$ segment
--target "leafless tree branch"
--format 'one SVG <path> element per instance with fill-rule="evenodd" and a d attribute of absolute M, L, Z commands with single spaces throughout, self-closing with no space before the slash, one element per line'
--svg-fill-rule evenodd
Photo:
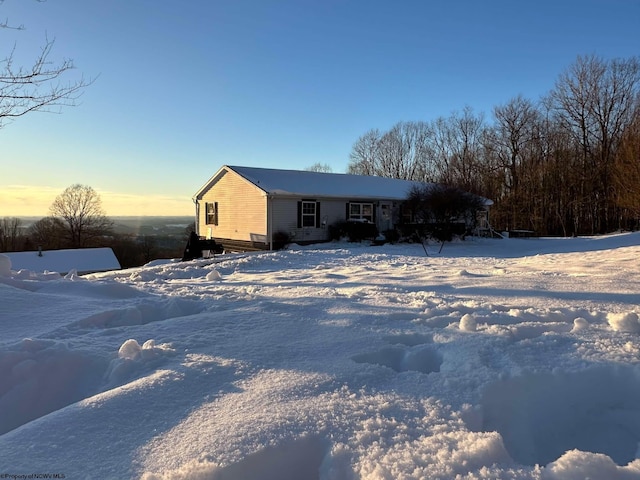
<path fill-rule="evenodd" d="M 7 57 L 0 61 L 0 129 L 9 121 L 35 111 L 55 113 L 60 113 L 63 107 L 76 106 L 78 100 L 86 87 L 93 83 L 93 79 L 86 80 L 83 76 L 77 80 L 63 81 L 66 77 L 75 67 L 73 60 L 65 58 L 58 62 L 51 61 L 52 51 L 55 43 L 55 39 L 46 38 L 44 44 L 29 67 L 15 66 L 15 44 Z M 13 27 L 8 19 L 0 23 L 0 28 L 23 30 L 24 26 Z M 47 0 L 35 0 L 42 3 Z"/>

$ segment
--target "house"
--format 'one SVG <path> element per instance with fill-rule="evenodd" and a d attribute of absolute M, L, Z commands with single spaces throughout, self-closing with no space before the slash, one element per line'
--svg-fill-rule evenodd
<path fill-rule="evenodd" d="M 10 259 L 10 269 L 15 271 L 26 270 L 34 272 L 57 272 L 64 275 L 72 271 L 82 274 L 115 270 L 119 270 L 121 267 L 112 249 L 107 247 L 95 248 L 50 250 L 29 251 L 21 252 L 6 252 L 2 254 Z"/>
<path fill-rule="evenodd" d="M 214 174 L 195 195 L 193 199 L 196 207 L 196 231 L 201 238 L 214 239 L 228 248 L 243 249 L 272 249 L 276 238 L 283 235 L 300 245 L 330 240 L 328 226 L 340 221 L 363 222 L 374 224 L 380 232 L 394 228 L 399 219 L 399 207 L 407 197 L 409 192 L 418 182 L 370 176 L 273 169 L 224 165 Z"/>

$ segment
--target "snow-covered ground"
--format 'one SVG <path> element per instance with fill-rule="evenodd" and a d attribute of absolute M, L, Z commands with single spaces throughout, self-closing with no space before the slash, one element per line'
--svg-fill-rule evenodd
<path fill-rule="evenodd" d="M 83 276 L 16 272 L 0 254 L 0 473 L 12 475 L 59 474 L 68 479 L 386 479 L 623 479 L 640 478 L 640 321 L 640 233 L 572 239 L 474 239 L 430 248 L 428 258 L 419 244 L 372 246 L 338 243 L 272 252 L 227 255 L 208 260 L 159 262 L 140 268 Z"/>

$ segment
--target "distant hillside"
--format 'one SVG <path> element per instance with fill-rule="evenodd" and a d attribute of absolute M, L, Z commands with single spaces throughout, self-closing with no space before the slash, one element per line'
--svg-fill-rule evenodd
<path fill-rule="evenodd" d="M 142 216 L 138 217 L 128 216 L 117 216 L 113 217 L 109 217 L 114 223 L 114 233 L 131 234 L 141 236 L 184 236 L 186 228 L 195 221 L 193 216 L 165 216 Z"/>
<path fill-rule="evenodd" d="M 190 224 L 194 223 L 194 216 L 107 216 L 114 222 L 114 233 L 127 234 L 139 236 L 185 236 L 185 230 Z M 22 222 L 22 227 L 26 229 L 31 225 L 44 217 L 19 217 Z"/>

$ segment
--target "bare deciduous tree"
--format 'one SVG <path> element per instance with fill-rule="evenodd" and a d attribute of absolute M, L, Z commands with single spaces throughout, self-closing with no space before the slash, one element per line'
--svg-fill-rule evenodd
<path fill-rule="evenodd" d="M 379 150 L 381 171 L 380 176 L 410 180 L 417 180 L 421 173 L 425 172 L 427 160 L 425 157 L 430 134 L 430 130 L 428 124 L 424 122 L 399 122 L 381 137 Z"/>
<path fill-rule="evenodd" d="M 375 129 L 368 132 L 357 140 L 351 151 L 348 172 L 354 174 L 369 175 L 410 180 L 429 181 L 433 180 L 433 167 L 430 161 L 431 154 L 430 145 L 431 129 L 430 125 L 424 122 L 399 122 L 386 132 L 382 133 Z"/>
<path fill-rule="evenodd" d="M 484 141 L 487 128 L 482 114 L 475 114 L 470 107 L 466 107 L 461 114 L 453 114 L 449 120 L 449 144 L 451 155 L 449 163 L 451 178 L 450 184 L 471 191 L 476 191 L 480 190 L 479 182 L 480 178 L 478 174 L 483 159 Z"/>
<path fill-rule="evenodd" d="M 538 118 L 538 113 L 532 102 L 519 95 L 504 105 L 494 108 L 494 116 L 496 121 L 494 127 L 494 147 L 501 165 L 509 175 L 505 177 L 507 189 L 517 191 L 520 183 L 520 167 L 524 162 L 524 158 L 528 150 L 528 146 L 534 139 L 536 125 Z"/>
<path fill-rule="evenodd" d="M 539 167 L 541 155 L 537 141 L 540 134 L 541 116 L 538 110 L 531 101 L 519 96 L 493 109 L 494 121 L 487 144 L 488 160 L 487 166 L 501 185 L 498 190 L 495 185 L 490 187 L 492 198 L 503 201 L 501 207 L 496 210 L 506 226 L 520 228 L 532 228 L 528 223 L 534 211 L 532 188 L 540 188 Z"/>
<path fill-rule="evenodd" d="M 18 240 L 21 234 L 22 226 L 22 221 L 16 217 L 5 217 L 0 220 L 0 252 L 5 251 L 14 251 L 19 250 L 18 244 Z"/>
<path fill-rule="evenodd" d="M 378 129 L 372 129 L 359 138 L 355 143 L 349 156 L 348 173 L 362 175 L 377 175 L 379 158 L 378 150 L 381 135 Z"/>
<path fill-rule="evenodd" d="M 320 162 L 316 162 L 316 163 L 304 169 L 307 171 L 317 172 L 322 173 L 332 173 L 332 169 L 330 165 L 325 163 L 324 164 Z"/>
<path fill-rule="evenodd" d="M 90 246 L 92 241 L 98 238 L 111 233 L 112 223 L 105 215 L 99 196 L 92 187 L 79 184 L 75 184 L 65 189 L 54 201 L 50 208 L 51 215 L 60 218 L 64 221 L 69 242 L 71 247 L 80 248 Z"/>
<path fill-rule="evenodd" d="M 65 223 L 57 217 L 44 217 L 31 225 L 28 230 L 28 234 L 29 238 L 33 244 L 46 250 L 59 249 L 65 246 L 64 238 L 66 233 Z"/>

